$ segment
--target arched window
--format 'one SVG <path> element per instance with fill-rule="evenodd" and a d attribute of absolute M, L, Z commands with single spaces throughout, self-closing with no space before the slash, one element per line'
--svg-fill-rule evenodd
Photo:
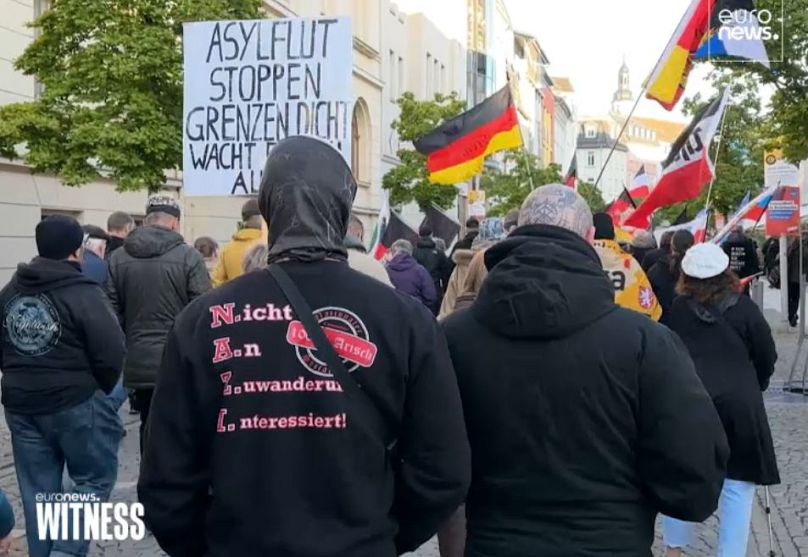
<path fill-rule="evenodd" d="M 363 185 L 370 185 L 371 133 L 371 129 L 369 112 L 364 99 L 358 98 L 354 106 L 352 119 L 351 138 L 351 170 L 358 184 Z"/>

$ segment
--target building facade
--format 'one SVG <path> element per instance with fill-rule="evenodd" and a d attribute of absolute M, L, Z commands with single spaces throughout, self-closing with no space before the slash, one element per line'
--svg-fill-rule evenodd
<path fill-rule="evenodd" d="M 352 121 L 352 168 L 359 184 L 354 210 L 372 226 L 380 202 L 383 146 L 389 142 L 389 135 L 383 125 L 383 94 L 386 84 L 383 68 L 382 29 L 384 15 L 389 15 L 389 1 L 383 0 L 264 0 L 267 17 L 302 16 L 351 16 L 353 26 L 353 84 L 355 104 Z M 21 162 L 0 159 L 0 186 L 4 192 L 0 200 L 0 281 L 7 281 L 19 262 L 28 260 L 35 254 L 34 227 L 43 216 L 55 213 L 74 215 L 81 223 L 104 226 L 110 213 L 117 210 L 127 211 L 137 219 L 143 218 L 147 196 L 146 192 L 118 193 L 112 181 L 100 180 L 75 189 L 63 186 L 56 177 L 35 175 Z M 0 28 L 0 104 L 30 101 L 36 99 L 37 87 L 35 80 L 16 71 L 12 65 L 34 38 L 33 30 L 26 26 L 48 7 L 47 0 L 0 0 L 4 20 Z M 168 178 L 166 191 L 180 200 L 184 210 L 182 229 L 188 242 L 202 235 L 212 236 L 221 243 L 228 241 L 236 228 L 244 198 L 200 197 L 186 198 L 182 192 L 181 173 L 172 172 Z"/>

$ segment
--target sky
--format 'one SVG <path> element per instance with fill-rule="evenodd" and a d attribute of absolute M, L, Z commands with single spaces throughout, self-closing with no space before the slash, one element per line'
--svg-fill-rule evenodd
<path fill-rule="evenodd" d="M 549 72 L 551 76 L 569 76 L 576 91 L 575 101 L 580 115 L 601 115 L 609 110 L 612 96 L 617 87 L 617 75 L 624 56 L 630 71 L 630 84 L 635 95 L 639 93 L 643 81 L 649 75 L 691 0 L 523 0 L 506 0 L 514 30 L 530 33 L 536 37 L 550 61 Z M 678 110 L 668 113 L 653 101 L 642 100 L 637 111 L 639 115 L 684 121 L 685 117 Z M 710 88 L 702 83 L 707 69 L 697 67 L 690 76 L 686 96 L 691 96 L 697 92 L 709 93 Z"/>

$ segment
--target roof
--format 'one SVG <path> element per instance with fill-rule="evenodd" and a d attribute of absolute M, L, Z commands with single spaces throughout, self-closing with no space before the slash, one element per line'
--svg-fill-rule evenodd
<path fill-rule="evenodd" d="M 655 131 L 659 141 L 666 143 L 674 143 L 675 141 L 686 127 L 685 124 L 658 119 L 641 117 L 632 117 L 631 122 Z"/>
<path fill-rule="evenodd" d="M 587 137 L 583 134 L 579 134 L 577 140 L 577 149 L 600 149 L 604 148 L 611 149 L 614 144 L 614 140 L 608 134 L 599 131 L 594 137 Z M 615 148 L 616 151 L 627 152 L 629 151 L 626 145 L 618 142 Z"/>
<path fill-rule="evenodd" d="M 575 91 L 569 78 L 565 77 L 551 77 L 557 91 L 562 93 L 566 92 L 571 93 Z"/>

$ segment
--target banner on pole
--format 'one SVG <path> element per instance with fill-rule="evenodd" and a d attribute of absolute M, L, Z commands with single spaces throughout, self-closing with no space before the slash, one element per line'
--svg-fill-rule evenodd
<path fill-rule="evenodd" d="M 798 186 L 798 167 L 784 159 L 781 150 L 767 151 L 764 155 L 764 170 L 765 188 L 780 186 Z"/>
<path fill-rule="evenodd" d="M 799 236 L 800 220 L 800 191 L 798 187 L 794 186 L 781 186 L 775 192 L 773 197 L 769 203 L 766 213 L 766 235 L 770 237 L 775 236 Z"/>
<path fill-rule="evenodd" d="M 257 193 L 264 164 L 271 147 L 287 136 L 304 135 L 317 137 L 334 145 L 347 161 L 351 161 L 352 89 L 352 38 L 349 18 L 289 18 L 283 19 L 204 22 L 184 24 L 184 57 L 183 179 L 186 196 L 220 196 L 251 195 Z"/>

